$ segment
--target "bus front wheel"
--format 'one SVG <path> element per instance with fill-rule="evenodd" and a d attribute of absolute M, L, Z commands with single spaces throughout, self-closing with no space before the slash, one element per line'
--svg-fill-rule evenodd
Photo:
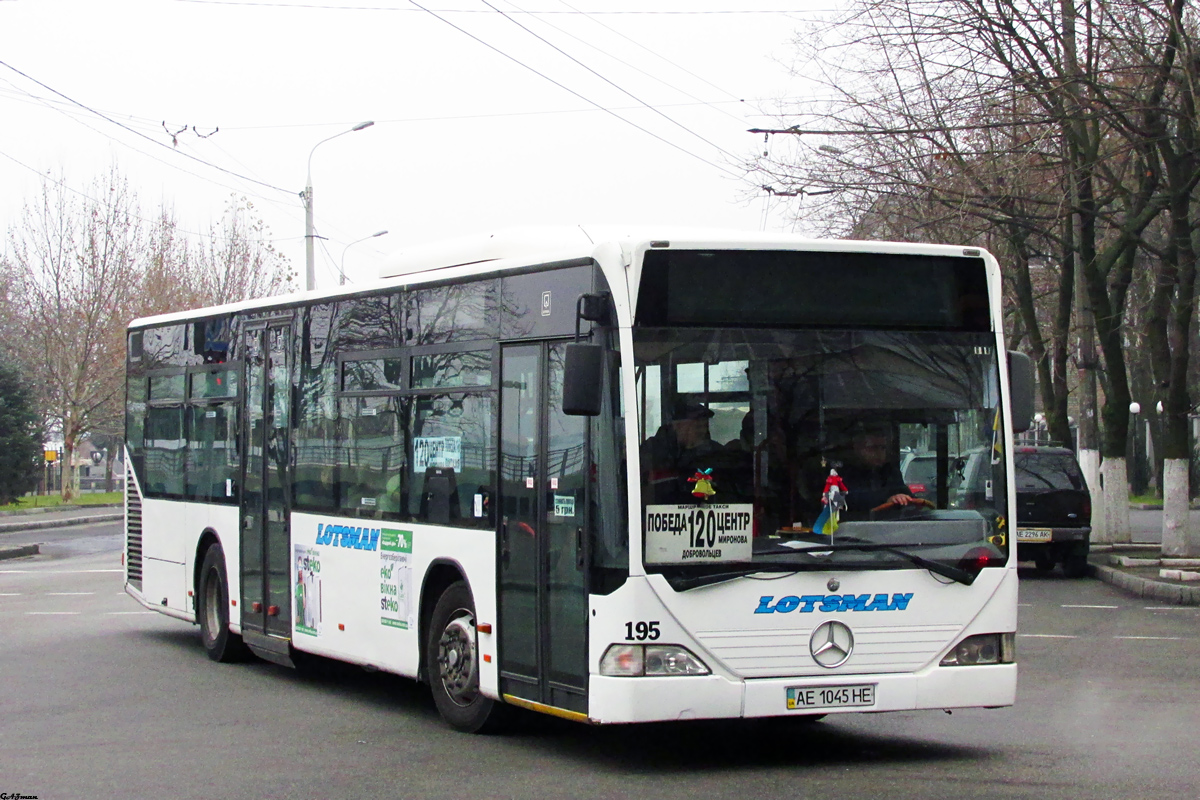
<path fill-rule="evenodd" d="M 479 690 L 479 658 L 475 625 L 475 613 L 472 595 L 465 582 L 459 581 L 450 585 L 438 600 L 431 617 L 426 648 L 426 668 L 436 707 L 443 718 L 454 728 L 468 733 L 483 733 L 498 728 L 503 707 L 501 703 L 486 697 Z"/>
<path fill-rule="evenodd" d="M 201 639 L 209 658 L 218 662 L 233 662 L 243 660 L 249 653 L 241 637 L 229 631 L 229 598 L 225 559 L 220 544 L 214 543 L 206 550 L 200 573 L 197 595 L 196 611 L 201 630 Z"/>

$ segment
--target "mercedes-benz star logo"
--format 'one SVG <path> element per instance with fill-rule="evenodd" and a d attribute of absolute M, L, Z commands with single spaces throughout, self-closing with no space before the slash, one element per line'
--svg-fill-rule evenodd
<path fill-rule="evenodd" d="M 820 666 L 831 669 L 841 666 L 849 659 L 854 647 L 854 637 L 849 627 L 841 622 L 831 620 L 823 623 L 815 629 L 810 639 L 810 652 L 813 658 Z"/>

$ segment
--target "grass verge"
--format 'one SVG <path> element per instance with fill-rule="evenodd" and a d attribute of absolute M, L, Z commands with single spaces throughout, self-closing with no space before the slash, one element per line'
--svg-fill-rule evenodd
<path fill-rule="evenodd" d="M 5 506 L 0 506 L 0 510 L 20 510 L 34 508 L 42 508 L 55 507 L 70 508 L 84 506 L 118 504 L 123 502 L 123 492 L 109 492 L 107 493 L 89 493 L 78 496 L 69 503 L 63 503 L 61 496 L 57 494 L 24 496 L 15 503 Z"/>

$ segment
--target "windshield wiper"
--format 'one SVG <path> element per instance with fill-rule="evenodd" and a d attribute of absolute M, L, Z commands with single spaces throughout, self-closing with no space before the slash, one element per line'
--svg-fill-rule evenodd
<path fill-rule="evenodd" d="M 856 541 L 843 538 L 836 544 L 826 544 L 804 540 L 806 544 L 815 545 L 810 548 L 795 548 L 782 545 L 766 552 L 770 554 L 800 553 L 814 556 L 818 554 L 839 551 L 886 552 L 901 556 L 915 565 L 965 585 L 972 585 L 976 575 L 962 569 L 939 563 L 900 548 L 945 546 L 943 543 L 927 543 L 919 542 L 899 544 L 883 544 L 860 540 Z"/>
<path fill-rule="evenodd" d="M 758 573 L 771 572 L 797 572 L 795 565 L 773 564 L 768 563 L 724 572 L 706 574 L 680 578 L 666 578 L 668 582 L 675 590 L 680 591 L 706 586 L 728 581 Z"/>

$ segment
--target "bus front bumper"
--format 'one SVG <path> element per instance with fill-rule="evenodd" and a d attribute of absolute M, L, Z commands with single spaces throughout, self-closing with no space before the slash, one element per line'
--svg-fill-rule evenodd
<path fill-rule="evenodd" d="M 589 717 L 593 722 L 603 724 L 698 719 L 749 718 L 819 714 L 1011 706 L 1015 701 L 1017 664 L 958 667 L 932 667 L 915 674 L 870 674 L 734 680 L 718 675 L 671 677 L 608 677 L 592 675 L 590 679 Z M 873 703 L 863 706 L 788 708 L 788 688 L 835 688 L 872 686 Z"/>

